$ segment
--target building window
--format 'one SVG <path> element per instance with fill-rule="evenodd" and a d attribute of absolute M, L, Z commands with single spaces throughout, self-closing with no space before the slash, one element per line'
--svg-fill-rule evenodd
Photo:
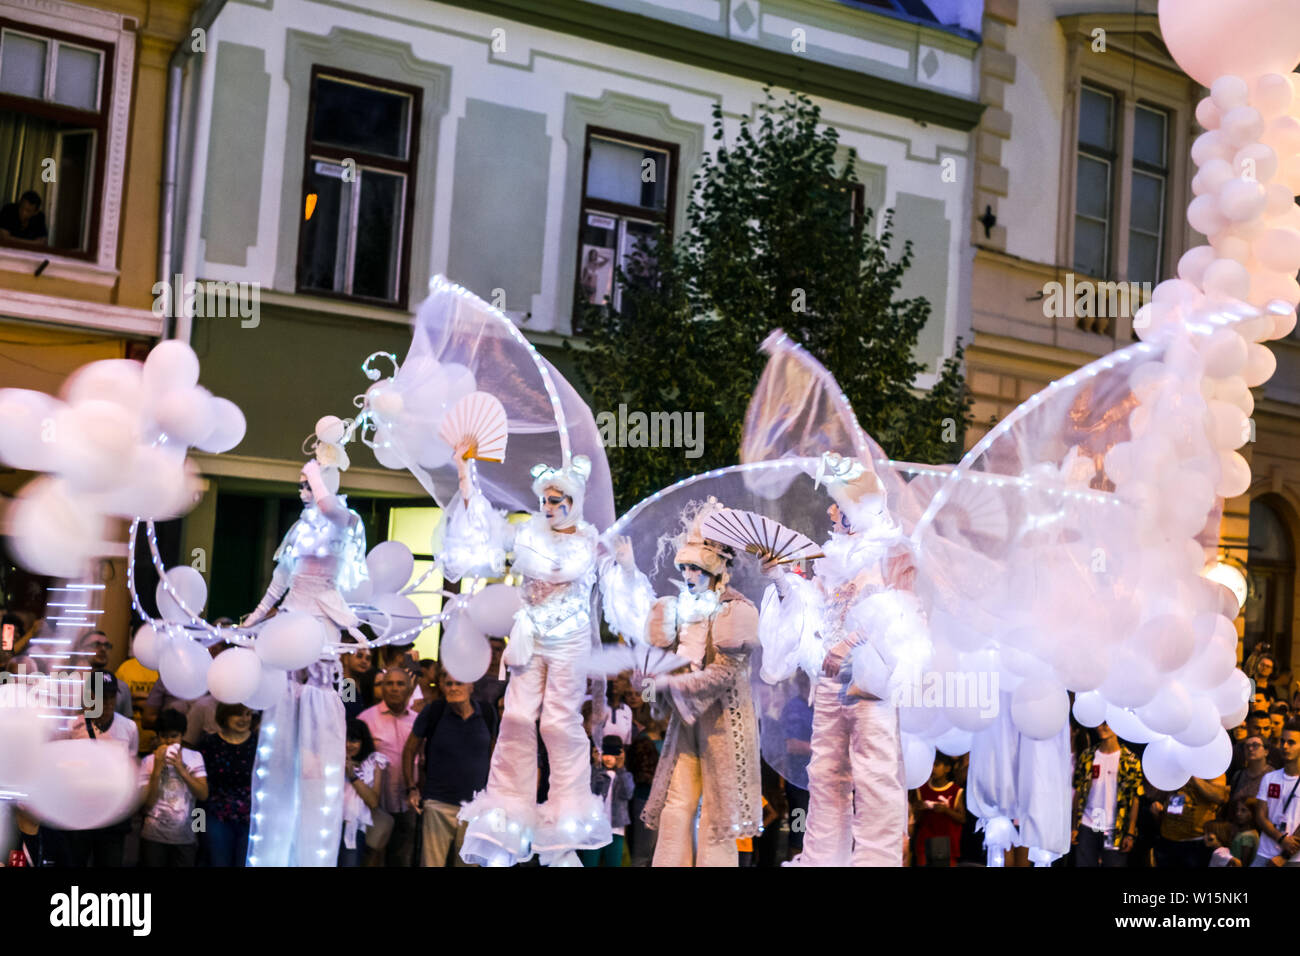
<path fill-rule="evenodd" d="M 421 93 L 418 89 L 319 68 L 313 72 L 304 179 L 303 224 L 300 233 L 298 291 L 366 300 L 405 307 L 407 294 L 410 222 L 414 197 Z"/>
<path fill-rule="evenodd" d="M 11 247 L 47 250 L 78 257 L 90 257 L 97 244 L 102 173 L 107 137 L 107 104 L 111 101 L 112 45 L 53 31 L 42 31 L 0 20 L 0 244 Z"/>
<path fill-rule="evenodd" d="M 1158 283 L 1161 274 L 1168 174 L 1168 115 L 1164 111 L 1138 104 L 1134 113 L 1131 196 L 1129 214 L 1128 281 Z"/>
<path fill-rule="evenodd" d="M 1075 216 L 1074 269 L 1089 276 L 1108 277 L 1115 155 L 1115 98 L 1110 94 L 1085 85 L 1080 95 Z"/>
<path fill-rule="evenodd" d="M 677 147 L 673 144 L 638 138 L 613 131 L 589 127 L 586 138 L 581 225 L 578 239 L 579 247 L 575 322 L 585 306 L 602 305 L 608 298 L 617 309 L 621 300 L 614 279 L 616 269 L 625 267 L 640 242 L 649 242 L 659 228 L 672 229 L 672 208 L 676 191 Z"/>
<path fill-rule="evenodd" d="M 1291 536 L 1279 510 L 1266 498 L 1251 501 L 1249 516 L 1248 595 L 1244 610 L 1245 618 L 1243 641 L 1244 654 L 1248 656 L 1256 652 L 1274 654 L 1277 666 L 1276 671 L 1286 671 L 1292 667 L 1292 607 L 1295 585 L 1295 554 Z"/>

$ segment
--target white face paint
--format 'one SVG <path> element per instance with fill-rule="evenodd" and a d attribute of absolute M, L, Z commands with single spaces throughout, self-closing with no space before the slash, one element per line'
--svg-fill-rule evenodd
<path fill-rule="evenodd" d="M 852 534 L 854 529 L 851 526 L 847 518 L 836 503 L 832 503 L 828 508 L 827 513 L 831 521 L 831 529 L 833 533 L 842 534 Z"/>
<path fill-rule="evenodd" d="M 692 565 L 684 565 L 681 569 L 682 576 L 689 592 L 693 594 L 700 594 L 709 590 L 712 582 L 711 576 L 706 572 Z"/>
<path fill-rule="evenodd" d="M 556 487 L 548 487 L 543 490 L 541 501 L 541 509 L 543 514 L 552 528 L 562 524 L 569 520 L 572 511 L 573 503 L 572 498 Z"/>

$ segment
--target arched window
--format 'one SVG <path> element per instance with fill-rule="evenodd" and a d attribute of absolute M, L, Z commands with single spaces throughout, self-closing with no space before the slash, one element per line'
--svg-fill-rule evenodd
<path fill-rule="evenodd" d="M 1295 583 L 1295 550 L 1290 530 L 1283 518 L 1277 503 L 1265 496 L 1250 503 L 1250 519 L 1248 571 L 1249 592 L 1245 607 L 1244 653 L 1248 657 L 1260 641 L 1267 642 L 1276 658 L 1278 670 L 1288 670 L 1291 665 L 1293 602 Z"/>

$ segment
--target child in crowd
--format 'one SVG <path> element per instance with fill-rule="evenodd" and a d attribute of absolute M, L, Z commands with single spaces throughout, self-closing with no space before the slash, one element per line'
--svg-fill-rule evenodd
<path fill-rule="evenodd" d="M 1230 844 L 1230 850 L 1237 863 L 1228 865 L 1248 867 L 1253 863 L 1259 841 L 1259 834 L 1254 823 L 1257 800 L 1252 797 L 1235 800 L 1229 805 L 1227 819 L 1236 826 L 1236 834 Z"/>
<path fill-rule="evenodd" d="M 922 866 L 943 847 L 943 840 L 947 843 L 947 864 L 932 859 L 929 865 L 956 866 L 959 859 L 962 828 L 965 820 L 964 790 L 951 779 L 954 763 L 953 758 L 937 751 L 929 781 L 913 792 L 911 802 L 916 821 L 915 830 L 915 866 Z"/>
<path fill-rule="evenodd" d="M 1220 867 L 1241 866 L 1240 862 L 1233 856 L 1230 847 L 1236 835 L 1236 825 L 1223 821 L 1211 821 L 1205 825 L 1204 840 L 1207 847 L 1212 851 L 1208 865 L 1212 867 Z"/>
<path fill-rule="evenodd" d="M 595 758 L 592 772 L 591 791 L 604 800 L 605 811 L 610 821 L 613 836 L 610 844 L 598 849 L 578 852 L 584 866 L 618 867 L 622 865 L 625 829 L 630 822 L 629 805 L 635 786 L 632 774 L 625 768 L 625 757 L 622 739 L 614 735 L 605 735 L 599 753 L 592 752 Z"/>
<path fill-rule="evenodd" d="M 338 867 L 358 867 L 361 863 L 362 848 L 357 838 L 363 834 L 370 838 L 360 840 L 376 849 L 383 847 L 392 828 L 393 818 L 379 807 L 379 796 L 383 790 L 384 776 L 388 771 L 388 759 L 376 750 L 368 725 L 360 719 L 354 718 L 347 723 L 345 775 L 346 787 L 343 800 L 343 830 L 338 859 Z"/>
<path fill-rule="evenodd" d="M 140 864 L 146 867 L 175 866 L 195 866 L 198 842 L 194 812 L 196 803 L 208 799 L 208 786 L 204 761 L 199 753 L 183 746 L 182 739 L 187 727 L 187 716 L 176 709 L 165 709 L 159 715 L 156 726 L 157 748 L 140 764 L 139 777 L 145 814 L 141 829 Z"/>

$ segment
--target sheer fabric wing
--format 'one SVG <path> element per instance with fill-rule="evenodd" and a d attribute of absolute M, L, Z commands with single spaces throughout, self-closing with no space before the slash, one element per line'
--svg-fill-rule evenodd
<path fill-rule="evenodd" d="M 430 293 L 417 312 L 410 352 L 393 378 L 371 387 L 366 402 L 376 425 L 377 455 L 388 467 L 407 467 L 440 504 L 447 505 L 456 489 L 456 474 L 449 447 L 437 434 L 443 418 L 459 398 L 476 390 L 490 393 L 501 402 L 507 414 L 509 437 L 506 462 L 477 462 L 478 479 L 490 501 L 509 510 L 537 510 L 529 469 L 538 462 L 561 466 L 580 453 L 592 461 L 583 516 L 600 530 L 610 525 L 614 516 L 612 485 L 605 453 L 591 411 L 553 365 L 539 354 L 506 315 L 440 275 L 430 282 Z"/>

